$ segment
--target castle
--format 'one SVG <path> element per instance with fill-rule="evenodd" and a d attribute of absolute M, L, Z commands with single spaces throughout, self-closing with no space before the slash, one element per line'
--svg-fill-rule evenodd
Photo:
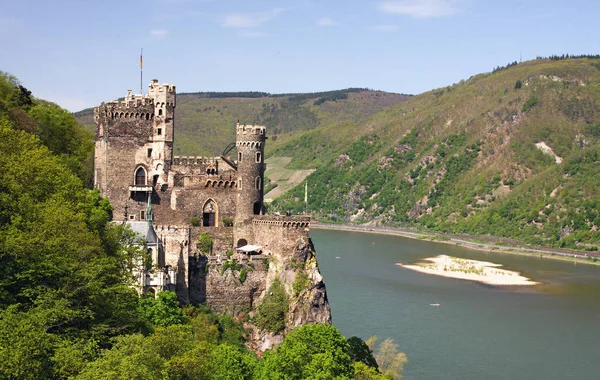
<path fill-rule="evenodd" d="M 303 312 L 290 318 L 299 318 L 298 324 L 317 318 L 313 322 L 326 322 L 331 319 L 324 285 L 319 273 L 309 237 L 309 216 L 267 216 L 263 202 L 264 171 L 264 148 L 267 137 L 265 126 L 237 124 L 235 145 L 231 144 L 220 157 L 174 157 L 176 93 L 175 86 L 152 80 L 147 95 L 134 95 L 130 89 L 123 100 L 104 103 L 93 109 L 96 123 L 94 185 L 113 205 L 113 220 L 128 224 L 145 242 L 154 268 L 137 272 L 140 292 L 155 294 L 164 289 L 174 290 L 182 303 L 205 303 L 217 310 L 235 313 L 254 308 L 275 278 L 282 278 L 290 293 L 296 270 L 292 264 L 305 263 L 311 282 L 307 289 L 314 307 L 324 309 Z M 210 252 L 199 252 L 198 239 L 203 232 L 210 236 L 212 244 Z M 230 275 L 226 269 L 234 261 L 247 272 L 243 279 L 232 270 Z M 234 158 L 226 155 L 234 147 L 238 149 Z"/>

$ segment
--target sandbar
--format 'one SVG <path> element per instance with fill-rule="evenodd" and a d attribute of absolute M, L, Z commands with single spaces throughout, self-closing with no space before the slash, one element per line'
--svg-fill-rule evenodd
<path fill-rule="evenodd" d="M 434 275 L 479 282 L 490 285 L 507 286 L 524 286 L 540 284 L 522 275 L 518 272 L 504 269 L 499 269 L 503 265 L 488 262 L 458 258 L 445 255 L 438 256 L 425 259 L 424 262 L 411 265 L 396 263 L 398 266 L 419 272 Z"/>

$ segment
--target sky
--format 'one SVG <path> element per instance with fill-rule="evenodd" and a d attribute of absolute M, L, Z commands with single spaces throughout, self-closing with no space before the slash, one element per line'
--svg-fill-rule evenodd
<path fill-rule="evenodd" d="M 262 91 L 272 93 L 316 92 L 353 87 L 362 87 L 398 93 L 417 94 L 448 85 L 511 62 L 556 54 L 600 54 L 599 1 L 511 0 L 381 0 L 377 1 L 299 0 L 278 1 L 228 0 L 51 0 L 0 0 L 0 70 L 14 75 L 37 97 L 52 101 L 73 112 L 124 96 L 128 89 L 140 93 L 140 52 L 143 47 L 143 92 L 152 78 L 177 86 L 177 92 L 220 91 Z"/>

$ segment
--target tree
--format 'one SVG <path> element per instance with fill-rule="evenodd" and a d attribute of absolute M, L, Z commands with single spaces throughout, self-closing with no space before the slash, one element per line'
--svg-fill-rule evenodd
<path fill-rule="evenodd" d="M 517 89 L 521 89 L 522 87 L 522 83 L 520 79 L 516 81 L 515 86 L 514 88 Z"/>
<path fill-rule="evenodd" d="M 398 352 L 399 345 L 393 343 L 393 339 L 385 339 L 377 348 L 376 346 L 378 339 L 377 337 L 372 337 L 367 339 L 366 343 L 374 352 L 374 356 L 379 366 L 379 368 L 382 374 L 391 378 L 398 380 L 402 378 L 402 370 L 404 365 L 407 361 L 406 355 L 402 352 Z"/>
<path fill-rule="evenodd" d="M 282 331 L 285 327 L 287 314 L 289 306 L 289 302 L 287 294 L 283 285 L 278 279 L 275 279 L 272 284 L 267 294 L 263 299 L 261 304 L 258 309 L 258 314 L 256 320 L 257 327 L 276 333 Z"/>
<path fill-rule="evenodd" d="M 354 336 L 348 339 L 350 357 L 353 362 L 360 362 L 370 367 L 378 368 L 378 366 L 372 351 L 366 343 L 359 337 Z"/>
<path fill-rule="evenodd" d="M 154 326 L 166 327 L 184 323 L 185 319 L 182 309 L 179 306 L 179 301 L 176 294 L 170 291 L 163 291 L 158 293 L 156 298 L 149 296 L 145 297 L 140 300 L 140 313 Z"/>
<path fill-rule="evenodd" d="M 135 334 L 118 337 L 114 346 L 112 349 L 104 351 L 99 359 L 87 365 L 85 369 L 78 375 L 76 379 L 84 380 L 85 379 L 115 379 L 150 380 L 154 379 L 159 380 L 165 379 L 163 373 L 166 364 L 164 359 L 157 353 L 149 342 L 140 334 Z"/>
<path fill-rule="evenodd" d="M 352 379 L 354 371 L 349 353 L 349 345 L 345 337 L 333 325 L 316 324 L 301 326 L 287 335 L 281 345 L 274 350 L 265 352 L 263 363 L 257 372 L 257 379 Z"/>

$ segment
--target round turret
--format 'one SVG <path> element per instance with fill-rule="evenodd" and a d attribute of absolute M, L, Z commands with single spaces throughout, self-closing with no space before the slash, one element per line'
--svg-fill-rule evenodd
<path fill-rule="evenodd" d="M 264 152 L 264 145 L 266 138 L 266 129 L 264 126 L 242 125 L 238 123 L 236 127 L 236 145 L 238 153 L 237 162 L 237 170 L 238 176 L 236 214 L 236 221 L 240 222 L 248 218 L 252 215 L 257 215 L 262 214 L 263 208 Z"/>

